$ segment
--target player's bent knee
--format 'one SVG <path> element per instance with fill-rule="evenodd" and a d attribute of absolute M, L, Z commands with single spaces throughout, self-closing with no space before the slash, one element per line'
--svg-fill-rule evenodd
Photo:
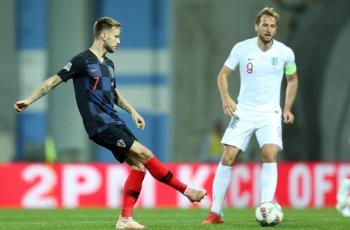
<path fill-rule="evenodd" d="M 232 157 L 227 155 L 224 155 L 221 160 L 221 164 L 227 166 L 232 166 L 235 160 L 236 159 Z"/>
<path fill-rule="evenodd" d="M 221 163 L 226 166 L 232 166 L 235 161 L 236 157 L 236 155 L 228 153 L 224 153 L 221 160 Z"/>
<path fill-rule="evenodd" d="M 137 159 L 139 161 L 143 163 L 144 163 L 151 159 L 153 155 L 151 151 L 146 147 L 141 144 L 133 145 L 133 146 L 130 150 L 130 156 Z"/>
<path fill-rule="evenodd" d="M 277 161 L 277 153 L 268 153 L 270 154 L 264 153 L 266 154 L 262 154 L 262 162 L 265 163 L 272 163 Z"/>
<path fill-rule="evenodd" d="M 151 159 L 153 155 L 151 151 L 147 148 L 145 146 L 144 149 L 140 152 L 139 156 L 141 161 L 144 162 L 145 162 Z"/>
<path fill-rule="evenodd" d="M 129 165 L 130 167 L 131 168 L 135 170 L 144 171 L 146 171 L 146 169 L 142 163 L 140 162 L 139 164 Z"/>
<path fill-rule="evenodd" d="M 126 158 L 125 163 L 126 163 L 130 166 L 129 167 L 135 170 L 146 171 L 146 169 L 143 164 L 143 163 L 136 159 L 137 158 L 131 157 L 130 156 Z"/>
<path fill-rule="evenodd" d="M 224 146 L 224 151 L 221 159 L 221 163 L 224 165 L 228 166 L 232 166 L 234 163 L 240 151 L 238 148 L 231 146 Z"/>
<path fill-rule="evenodd" d="M 276 162 L 276 157 L 274 156 L 263 156 L 262 161 L 264 163 L 272 163 Z"/>

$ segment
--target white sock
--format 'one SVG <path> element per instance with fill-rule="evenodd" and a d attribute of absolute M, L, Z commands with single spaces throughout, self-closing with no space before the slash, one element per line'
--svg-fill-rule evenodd
<path fill-rule="evenodd" d="M 225 166 L 220 163 L 219 164 L 217 168 L 213 183 L 213 201 L 211 211 L 223 216 L 223 209 L 225 197 L 229 186 L 231 181 L 232 173 L 232 167 L 230 166 Z"/>
<path fill-rule="evenodd" d="M 340 206 L 338 207 L 346 206 L 350 191 L 350 179 L 346 178 L 345 178 L 343 179 L 342 180 L 339 189 L 337 193 L 337 204 Z"/>
<path fill-rule="evenodd" d="M 275 194 L 277 183 L 277 177 L 278 179 L 277 170 L 277 164 L 278 163 L 275 162 L 271 163 L 263 163 L 260 178 L 260 183 L 261 199 L 261 203 L 265 202 L 269 202 L 273 201 Z"/>

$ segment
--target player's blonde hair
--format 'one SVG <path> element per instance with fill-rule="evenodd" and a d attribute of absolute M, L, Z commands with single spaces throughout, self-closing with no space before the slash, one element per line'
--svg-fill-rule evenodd
<path fill-rule="evenodd" d="M 278 13 L 273 9 L 275 8 L 269 7 L 264 7 L 263 9 L 259 11 L 256 17 L 256 22 L 255 20 L 256 25 L 259 25 L 260 23 L 261 17 L 264 15 L 266 15 L 274 17 L 276 20 L 276 24 L 277 26 L 280 17 Z"/>
<path fill-rule="evenodd" d="M 121 23 L 114 19 L 110 17 L 104 17 L 97 19 L 94 25 L 93 30 L 94 35 L 95 39 L 104 29 L 109 29 L 114 27 L 118 28 L 121 27 Z"/>

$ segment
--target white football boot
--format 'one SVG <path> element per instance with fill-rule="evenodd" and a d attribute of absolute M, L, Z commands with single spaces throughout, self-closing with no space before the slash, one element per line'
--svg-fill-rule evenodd
<path fill-rule="evenodd" d="M 117 230 L 122 229 L 143 229 L 147 228 L 145 226 L 140 224 L 137 222 L 131 217 L 123 217 L 119 216 L 119 218 L 117 222 L 116 227 Z"/>

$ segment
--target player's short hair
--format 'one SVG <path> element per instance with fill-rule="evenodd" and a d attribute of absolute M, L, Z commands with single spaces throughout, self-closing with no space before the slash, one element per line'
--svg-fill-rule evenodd
<path fill-rule="evenodd" d="M 261 17 L 264 15 L 266 15 L 274 17 L 276 20 L 276 24 L 277 26 L 280 17 L 278 13 L 273 9 L 275 8 L 268 7 L 264 7 L 263 9 L 259 11 L 256 17 L 256 22 L 255 20 L 256 25 L 259 25 L 260 23 Z"/>
<path fill-rule="evenodd" d="M 108 29 L 115 27 L 117 28 L 121 27 L 121 23 L 114 19 L 110 17 L 102 17 L 98 19 L 97 19 L 95 23 L 94 24 L 93 31 L 95 39 L 103 30 Z"/>

